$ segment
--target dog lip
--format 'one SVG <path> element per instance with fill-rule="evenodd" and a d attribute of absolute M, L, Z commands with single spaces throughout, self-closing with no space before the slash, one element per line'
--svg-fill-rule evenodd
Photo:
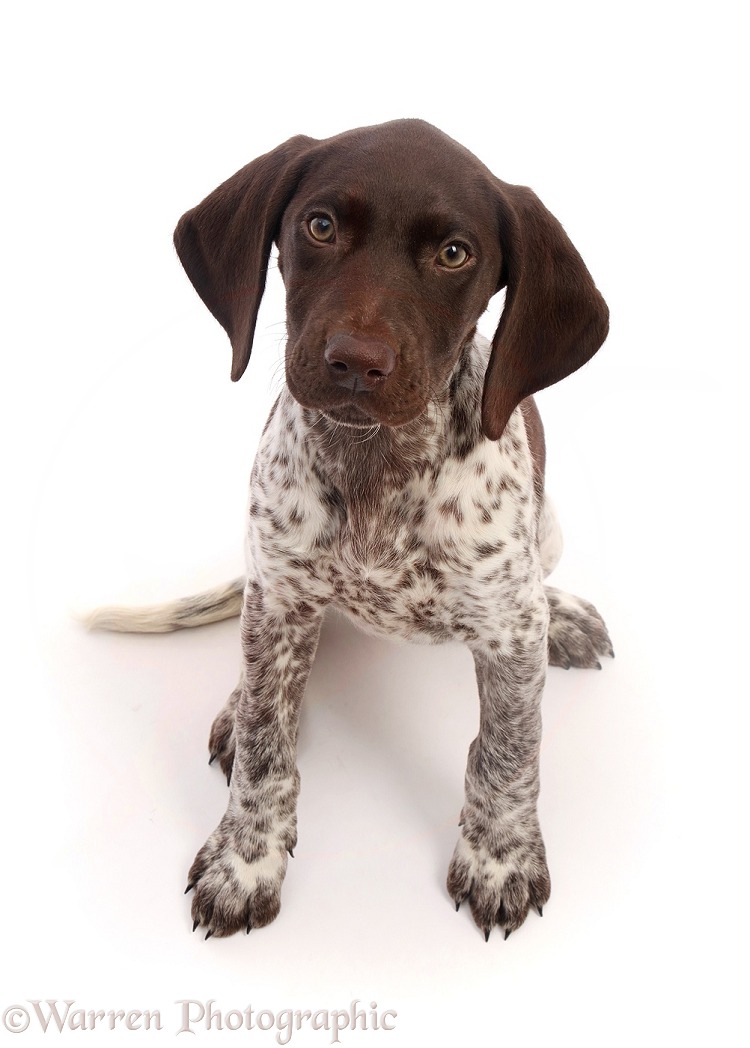
<path fill-rule="evenodd" d="M 353 426 L 382 426 L 392 429 L 398 429 L 411 423 L 420 415 L 422 411 L 410 412 L 403 415 L 396 411 L 389 411 L 382 408 L 377 412 L 373 410 L 367 411 L 359 404 L 351 400 L 332 405 L 318 406 L 317 410 L 332 420 Z"/>
<path fill-rule="evenodd" d="M 405 417 L 394 417 L 394 412 L 381 409 L 377 411 L 361 403 L 361 396 L 357 394 L 357 398 L 351 398 L 334 403 L 328 402 L 315 403 L 314 408 L 331 420 L 335 422 L 351 426 L 361 427 L 384 426 L 390 428 L 399 428 L 413 421 L 414 416 L 410 413 Z"/>
<path fill-rule="evenodd" d="M 349 402 L 337 406 L 320 409 L 321 413 L 332 421 L 341 424 L 361 428 L 368 428 L 382 424 L 379 420 L 357 408 L 355 404 Z"/>

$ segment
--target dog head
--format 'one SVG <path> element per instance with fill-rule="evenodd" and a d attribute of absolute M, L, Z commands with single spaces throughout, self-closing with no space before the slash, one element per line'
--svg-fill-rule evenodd
<path fill-rule="evenodd" d="M 228 332 L 233 348 L 232 379 L 240 378 L 247 366 L 271 248 L 276 241 L 287 295 L 286 381 L 295 399 L 349 425 L 403 425 L 419 416 L 434 395 L 444 388 L 462 350 L 494 293 L 506 286 L 506 302 L 494 340 L 484 388 L 481 422 L 487 438 L 499 439 L 514 408 L 522 399 L 574 372 L 594 354 L 607 336 L 608 310 L 580 256 L 560 225 L 529 189 L 502 183 L 471 153 L 427 123 L 405 120 L 355 130 L 324 140 L 296 136 L 239 171 L 179 220 L 174 241 L 184 268 L 203 301 Z"/>

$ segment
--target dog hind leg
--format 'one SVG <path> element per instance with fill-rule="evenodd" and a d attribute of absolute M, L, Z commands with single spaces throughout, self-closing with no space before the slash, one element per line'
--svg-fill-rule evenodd
<path fill-rule="evenodd" d="M 550 586 L 544 586 L 550 613 L 548 636 L 548 662 L 553 666 L 601 669 L 600 656 L 615 657 L 605 623 L 595 607 L 584 599 Z"/>
<path fill-rule="evenodd" d="M 600 668 L 599 656 L 613 656 L 614 652 L 604 621 L 594 606 L 583 599 L 550 586 L 544 586 L 550 613 L 548 637 L 548 660 L 550 665 L 563 667 Z M 539 526 L 539 545 L 541 563 L 545 579 L 559 563 L 563 546 L 561 529 L 554 507 L 545 494 Z"/>
<path fill-rule="evenodd" d="M 236 743 L 235 732 L 235 721 L 238 702 L 242 692 L 242 679 L 231 694 L 212 724 L 209 740 L 210 765 L 217 759 L 226 777 L 229 785 L 234 761 Z"/>

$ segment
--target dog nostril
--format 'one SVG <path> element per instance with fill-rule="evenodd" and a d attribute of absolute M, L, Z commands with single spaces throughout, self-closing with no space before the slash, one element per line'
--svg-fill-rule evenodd
<path fill-rule="evenodd" d="M 395 366 L 395 351 L 390 345 L 373 338 L 363 337 L 339 333 L 329 339 L 323 355 L 332 381 L 338 385 L 357 392 L 371 392 L 388 378 Z"/>

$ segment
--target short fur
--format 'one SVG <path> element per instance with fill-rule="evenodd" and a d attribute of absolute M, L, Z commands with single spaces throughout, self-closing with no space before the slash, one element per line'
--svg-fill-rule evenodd
<path fill-rule="evenodd" d="M 234 380 L 246 370 L 271 247 L 276 241 L 287 294 L 286 386 L 271 412 L 253 468 L 247 537 L 248 570 L 242 603 L 242 679 L 212 727 L 210 748 L 231 781 L 228 810 L 189 870 L 194 922 L 216 936 L 267 924 L 279 911 L 281 882 L 297 839 L 296 806 L 299 782 L 295 753 L 300 707 L 326 607 L 334 606 L 376 634 L 430 642 L 462 638 L 474 654 L 480 701 L 480 731 L 470 748 L 460 838 L 450 865 L 447 888 L 457 907 L 465 899 L 486 937 L 496 923 L 510 933 L 549 898 L 550 882 L 537 811 L 541 697 L 547 664 L 597 667 L 599 656 L 613 653 L 604 624 L 592 605 L 542 584 L 561 552 L 559 529 L 544 491 L 544 439 L 532 393 L 568 375 L 592 356 L 607 335 L 608 311 L 578 253 L 559 224 L 530 190 L 497 180 L 471 153 L 426 123 L 408 120 L 355 130 L 324 141 L 295 137 L 238 172 L 180 220 L 174 237 L 178 254 L 195 288 L 232 339 Z M 238 605 L 238 583 L 151 615 L 165 629 L 210 620 Z M 505 308 L 491 346 L 476 334 L 477 321 L 494 292 L 507 288 Z M 115 609 L 105 624 L 114 629 L 138 627 Z"/>

